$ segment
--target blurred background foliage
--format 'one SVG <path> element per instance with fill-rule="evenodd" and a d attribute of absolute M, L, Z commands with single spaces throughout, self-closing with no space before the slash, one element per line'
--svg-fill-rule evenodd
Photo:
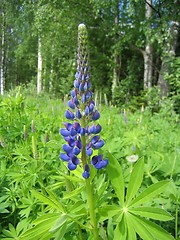
<path fill-rule="evenodd" d="M 180 79 L 179 55 L 180 57 L 179 45 L 180 39 L 178 1 L 174 0 L 164 1 L 159 0 L 153 1 L 149 0 L 145 1 L 139 0 L 134 1 L 116 0 L 102 0 L 100 1 L 88 0 L 81 2 L 75 0 L 51 1 L 44 0 L 32 1 L 15 0 L 11 1 L 0 0 L 0 17 L 1 25 L 0 29 L 1 49 L 1 76 L 0 81 L 4 83 L 4 88 L 6 92 L 13 89 L 18 85 L 27 85 L 31 83 L 36 85 L 37 81 L 38 63 L 38 53 L 40 50 L 42 61 L 42 72 L 41 76 L 42 86 L 42 91 L 50 93 L 61 98 L 68 93 L 72 87 L 76 65 L 77 27 L 79 23 L 83 22 L 87 25 L 89 36 L 89 45 L 93 88 L 106 94 L 109 101 L 116 105 L 134 103 L 138 105 L 145 101 L 146 95 L 157 90 L 150 90 L 151 87 L 160 88 L 157 97 L 161 98 L 168 96 L 172 98 L 174 102 L 176 111 L 179 111 L 179 85 Z M 151 75 L 148 80 L 148 88 L 145 84 L 145 78 L 144 74 L 147 68 L 151 68 Z M 145 63 L 145 56 L 149 45 L 151 50 L 149 54 L 151 62 Z M 41 49 L 38 49 L 38 42 L 39 36 L 41 39 Z M 149 18 L 147 15 L 149 10 Z"/>

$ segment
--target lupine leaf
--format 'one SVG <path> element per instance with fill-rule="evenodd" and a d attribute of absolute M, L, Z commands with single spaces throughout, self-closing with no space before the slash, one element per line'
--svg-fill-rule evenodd
<path fill-rule="evenodd" d="M 131 222 L 131 223 L 134 227 L 135 230 L 140 237 L 144 240 L 155 240 L 155 239 L 151 233 L 152 232 L 149 232 L 145 226 L 139 221 L 139 218 L 135 218 L 137 217 L 131 214 L 129 216 L 129 222 Z"/>
<path fill-rule="evenodd" d="M 109 240 L 113 240 L 114 233 L 113 224 L 112 218 L 109 218 L 108 221 L 107 230 L 108 238 Z"/>
<path fill-rule="evenodd" d="M 135 216 L 131 215 L 131 218 L 135 219 L 134 220 L 135 227 L 136 226 L 138 222 L 142 228 L 143 225 L 153 236 L 151 239 L 155 239 L 160 240 L 158 239 L 169 240 L 174 240 L 174 237 L 158 225 L 154 223 L 149 220 L 142 218 L 138 216 Z M 145 239 L 147 239 L 146 237 Z"/>
<path fill-rule="evenodd" d="M 47 238 L 44 238 L 45 239 L 51 239 L 51 237 L 53 237 L 52 233 L 49 233 L 49 229 L 53 226 L 59 217 L 59 214 L 57 217 L 57 214 L 54 214 L 54 218 L 51 213 L 51 215 L 45 214 L 45 215 L 42 222 L 41 220 L 37 225 L 26 231 L 21 235 L 20 240 L 32 240 L 43 239 L 44 234 L 48 234 Z"/>
<path fill-rule="evenodd" d="M 77 195 L 83 191 L 84 187 L 85 186 L 82 186 L 76 189 L 71 192 L 68 192 L 64 194 L 63 199 L 69 199 Z"/>
<path fill-rule="evenodd" d="M 106 206 L 103 206 L 101 209 L 100 207 L 98 211 L 100 215 L 100 221 L 103 221 L 112 217 L 119 213 L 120 215 L 120 210 L 122 209 L 118 206 L 114 205 L 110 205 Z"/>
<path fill-rule="evenodd" d="M 109 152 L 108 157 L 109 163 L 107 167 L 108 174 L 111 181 L 113 187 L 119 200 L 121 205 L 123 206 L 124 204 L 124 181 L 122 173 L 122 169 L 116 158 Z"/>
<path fill-rule="evenodd" d="M 139 208 L 135 208 L 131 209 L 133 210 L 129 209 L 129 212 L 145 217 L 151 218 L 157 220 L 164 221 L 168 221 L 173 219 L 173 217 L 167 212 L 163 209 L 156 208 L 152 207 L 140 207 Z"/>
<path fill-rule="evenodd" d="M 129 206 L 134 206 L 138 204 L 138 205 L 144 203 L 145 203 L 151 200 L 157 195 L 163 191 L 167 186 L 169 183 L 169 181 L 167 180 L 163 180 L 165 181 L 161 181 L 157 183 L 153 184 L 150 186 L 145 190 L 130 203 Z"/>
<path fill-rule="evenodd" d="M 138 161 L 135 165 L 131 174 L 130 179 L 127 190 L 126 201 L 127 206 L 128 204 L 135 195 L 139 189 L 142 183 L 144 171 L 144 163 L 142 159 Z"/>
<path fill-rule="evenodd" d="M 39 192 L 34 190 L 31 190 L 32 194 L 41 201 L 45 204 L 46 204 L 52 207 L 53 208 L 58 210 L 62 212 L 66 212 L 65 211 L 63 207 L 57 199 L 51 194 L 51 198 L 47 196 L 46 196 Z"/>
<path fill-rule="evenodd" d="M 51 222 L 51 218 L 52 219 L 56 218 L 56 221 L 60 216 L 60 214 L 58 213 L 47 213 L 39 217 L 35 220 L 33 222 L 34 225 L 38 225 L 39 224 L 47 221 L 48 218 Z"/>
<path fill-rule="evenodd" d="M 55 223 L 51 228 L 49 231 L 52 232 L 54 232 L 57 231 L 60 227 L 61 229 L 61 225 L 62 226 L 66 223 L 67 219 L 67 215 L 63 214 L 61 216 Z"/>
<path fill-rule="evenodd" d="M 63 226 L 55 233 L 55 239 L 53 240 L 59 240 L 63 239 L 64 236 L 67 230 L 67 222 L 65 222 Z"/>
<path fill-rule="evenodd" d="M 128 213 L 124 215 L 127 223 L 127 239 L 130 240 L 136 240 L 137 238 L 136 233 L 134 229 L 134 227 L 132 223 L 129 218 L 131 215 L 132 214 L 128 214 Z"/>
<path fill-rule="evenodd" d="M 124 218 L 124 215 L 122 219 L 118 224 L 117 223 L 114 233 L 114 240 L 120 240 L 118 239 L 125 240 L 127 239 L 127 229 L 126 222 Z"/>

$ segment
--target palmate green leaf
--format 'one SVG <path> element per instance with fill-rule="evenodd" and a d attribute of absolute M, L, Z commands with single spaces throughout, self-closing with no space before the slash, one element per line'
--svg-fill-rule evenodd
<path fill-rule="evenodd" d="M 157 183 L 153 184 L 146 189 L 138 196 L 133 200 L 130 202 L 129 207 L 131 206 L 135 207 L 134 206 L 144 203 L 145 203 L 151 200 L 157 195 L 160 193 L 168 186 L 169 182 L 168 180 L 163 180 L 165 181 L 161 181 Z"/>
<path fill-rule="evenodd" d="M 149 220 L 139 217 L 140 216 L 131 215 L 130 219 L 131 217 L 132 221 L 133 219 L 134 225 L 135 230 L 137 225 L 139 225 L 142 229 L 143 227 L 145 228 L 147 232 L 151 233 L 152 237 L 148 240 L 156 239 L 157 240 L 163 239 L 161 240 L 175 240 L 173 236 L 166 231 L 158 225 L 154 223 Z M 145 237 L 141 239 L 147 240 L 149 239 Z M 140 236 L 142 237 L 141 234 Z"/>
<path fill-rule="evenodd" d="M 138 215 L 149 218 L 156 219 L 154 220 L 167 221 L 172 220 L 173 218 L 170 214 L 163 209 L 156 208 L 152 207 L 140 207 L 138 208 L 134 208 L 130 209 L 129 207 L 129 212 L 134 213 L 132 214 Z"/>
<path fill-rule="evenodd" d="M 142 159 L 140 159 L 135 165 L 133 169 L 131 174 L 130 179 L 127 190 L 126 201 L 127 206 L 128 204 L 135 195 L 139 189 L 142 183 L 144 171 L 144 163 Z"/>
<path fill-rule="evenodd" d="M 9 230 L 4 229 L 6 230 L 2 230 L 3 234 L 8 237 L 12 238 L 16 238 L 17 236 L 16 230 L 12 224 L 10 223 L 9 223 L 8 227 L 9 225 Z"/>
<path fill-rule="evenodd" d="M 64 213 L 65 211 L 64 207 L 62 205 L 57 199 L 53 193 L 51 191 L 51 195 L 50 197 L 46 196 L 43 194 L 35 190 L 31 190 L 31 191 L 34 196 L 45 204 L 46 204 L 59 211 Z M 50 194 L 50 192 L 48 189 L 48 193 Z"/>
<path fill-rule="evenodd" d="M 111 181 L 112 185 L 119 200 L 122 207 L 124 204 L 124 181 L 122 173 L 122 169 L 117 159 L 109 152 L 108 155 L 109 163 L 107 167 L 108 174 Z"/>

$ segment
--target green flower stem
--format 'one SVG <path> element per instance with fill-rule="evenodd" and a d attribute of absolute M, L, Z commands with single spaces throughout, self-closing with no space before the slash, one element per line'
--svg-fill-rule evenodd
<path fill-rule="evenodd" d="M 92 228 L 92 232 L 93 234 L 94 240 L 98 240 L 99 239 L 98 234 L 97 224 L 95 210 L 94 202 L 93 197 L 93 190 L 92 185 L 89 178 L 85 180 L 86 184 L 87 197 L 87 201 L 89 210 L 90 220 L 90 224 Z M 86 136 L 82 136 L 81 138 L 82 144 L 81 160 L 84 168 L 87 163 L 86 154 Z M 87 124 L 86 121 L 85 116 L 83 116 L 81 120 L 81 126 L 85 128 Z"/>
<path fill-rule="evenodd" d="M 87 200 L 89 209 L 90 219 L 90 223 L 92 228 L 92 232 L 93 234 L 94 240 L 98 240 L 99 239 L 97 225 L 95 210 L 94 202 L 93 197 L 93 192 L 92 185 L 89 178 L 85 180 L 86 182 L 87 196 Z"/>
<path fill-rule="evenodd" d="M 79 240 L 83 240 L 81 227 L 78 225 L 79 238 Z"/>
<path fill-rule="evenodd" d="M 178 200 L 176 203 L 176 211 L 175 224 L 175 239 L 178 239 Z"/>

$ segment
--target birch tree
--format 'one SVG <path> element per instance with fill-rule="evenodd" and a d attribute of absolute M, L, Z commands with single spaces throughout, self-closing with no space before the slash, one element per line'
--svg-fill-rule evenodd
<path fill-rule="evenodd" d="M 174 0 L 173 2 L 172 0 L 172 5 L 170 9 L 169 10 L 171 13 L 170 20 L 169 18 L 167 22 L 168 28 L 166 36 L 165 34 L 165 39 L 162 46 L 163 49 L 162 54 L 162 61 L 159 76 L 158 81 L 158 85 L 160 88 L 161 97 L 168 96 L 170 89 L 168 81 L 165 78 L 166 74 L 170 73 L 169 72 L 169 67 L 170 63 L 169 63 L 176 55 L 176 49 L 178 42 L 178 36 L 180 29 L 180 22 L 178 16 L 178 9 L 179 3 L 178 5 L 178 0 Z"/>
<path fill-rule="evenodd" d="M 0 92 L 2 96 L 4 94 L 5 82 L 5 15 L 3 9 L 1 13 L 2 17 L 1 30 L 2 31 L 1 42 L 1 66 L 0 71 L 1 69 L 0 80 Z"/>
<path fill-rule="evenodd" d="M 37 92 L 38 94 L 41 93 L 42 89 L 42 56 L 41 41 L 41 37 L 39 33 L 38 38 L 38 65 L 37 80 Z"/>
<path fill-rule="evenodd" d="M 115 90 L 118 85 L 119 79 L 119 69 L 120 65 L 119 60 L 119 55 L 117 47 L 115 47 L 114 50 L 114 63 L 113 72 L 112 89 L 112 99 L 114 96 Z M 114 13 L 114 22 L 115 34 L 114 38 L 115 44 L 117 43 L 119 36 L 118 31 L 119 33 L 119 0 L 117 0 L 115 1 L 114 10 L 115 8 Z"/>
<path fill-rule="evenodd" d="M 147 89 L 151 87 L 152 86 L 152 82 L 153 64 L 153 48 L 151 43 L 150 36 L 149 37 L 147 33 L 146 37 L 146 41 L 145 50 L 143 51 L 144 63 L 144 89 Z M 152 15 L 152 0 L 146 0 L 146 4 L 145 15 L 146 21 L 147 21 L 150 28 L 151 28 L 151 24 L 150 26 L 149 21 L 151 19 Z"/>

